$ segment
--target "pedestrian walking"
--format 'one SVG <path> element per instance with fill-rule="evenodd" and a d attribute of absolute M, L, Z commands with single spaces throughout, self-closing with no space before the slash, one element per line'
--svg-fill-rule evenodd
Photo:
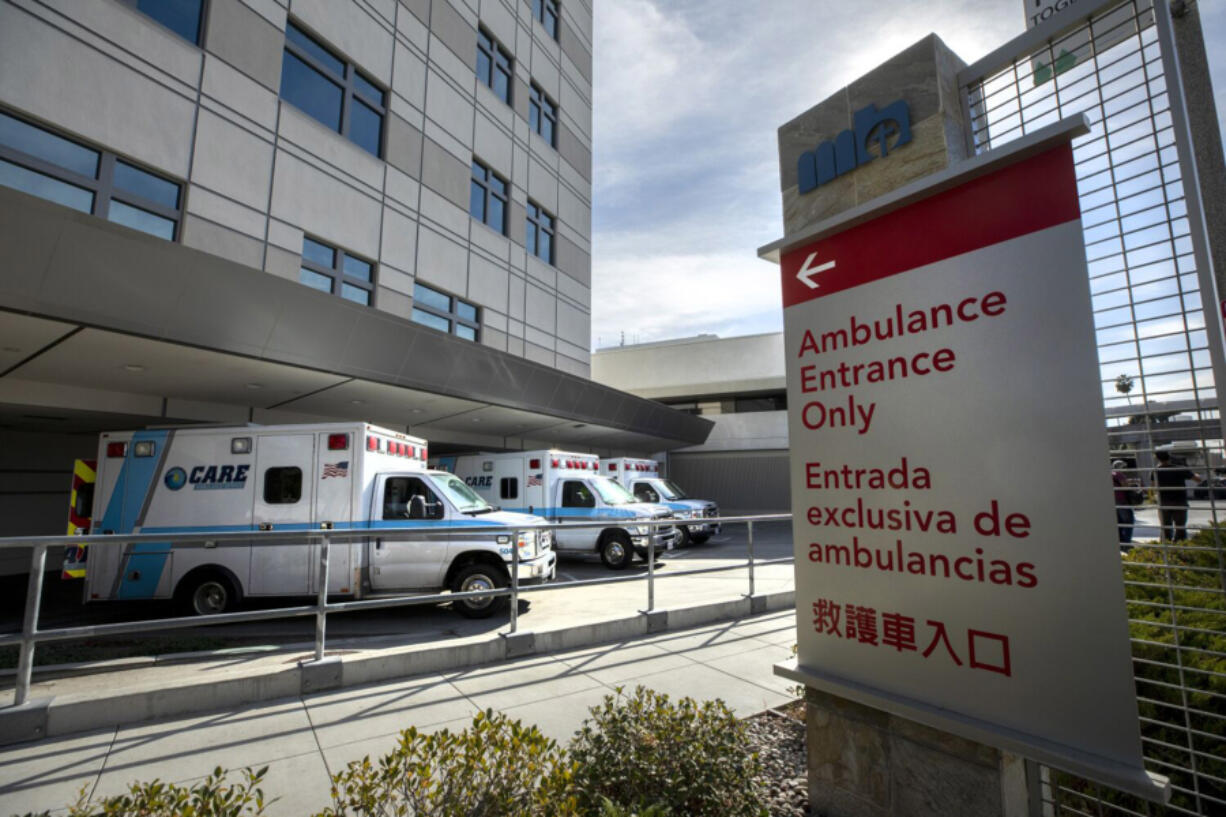
<path fill-rule="evenodd" d="M 1131 545 L 1133 533 L 1135 523 L 1134 498 L 1136 493 L 1121 470 L 1127 468 L 1127 463 L 1122 460 L 1114 460 L 1112 464 L 1112 470 L 1111 474 L 1114 491 L 1119 541 L 1122 545 Z"/>
<path fill-rule="evenodd" d="M 1188 502 L 1186 481 L 1191 480 L 1201 484 L 1204 480 L 1180 464 L 1173 463 L 1169 450 L 1159 450 L 1154 453 L 1159 463 L 1153 474 L 1153 480 L 1158 492 L 1160 528 L 1162 541 L 1172 542 L 1185 540 L 1188 511 Z"/>

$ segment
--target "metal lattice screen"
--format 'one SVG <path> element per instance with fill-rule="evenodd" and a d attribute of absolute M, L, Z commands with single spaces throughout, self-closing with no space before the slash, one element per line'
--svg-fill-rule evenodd
<path fill-rule="evenodd" d="M 963 76 L 976 153 L 986 151 L 1078 112 L 1088 116 L 1093 128 L 1074 145 L 1110 452 L 1104 452 L 1104 480 L 1113 469 L 1143 747 L 1147 768 L 1171 779 L 1171 803 L 1162 807 L 1052 769 L 1042 769 L 1041 801 L 1031 813 L 1055 815 L 1226 815 L 1226 567 L 1216 523 L 1226 503 L 1226 467 L 1214 373 L 1214 355 L 1220 355 L 1220 337 L 1206 331 L 1206 302 L 1215 314 L 1212 276 L 1196 260 L 1205 257 L 1204 234 L 1195 234 L 1199 209 L 1190 210 L 1184 183 L 1190 153 L 1180 144 L 1182 92 L 1167 85 L 1175 64 L 1169 11 L 1143 0 L 1119 4 L 1099 2 L 1057 32 L 1019 37 L 1011 56 L 969 69 Z M 1175 492 L 1153 489 L 1157 452 L 1164 451 L 1205 482 L 1185 490 L 1187 525 L 1178 525 L 1184 509 Z"/>

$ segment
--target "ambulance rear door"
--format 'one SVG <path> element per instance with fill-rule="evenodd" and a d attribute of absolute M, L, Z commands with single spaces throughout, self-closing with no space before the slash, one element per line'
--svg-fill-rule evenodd
<path fill-rule="evenodd" d="M 319 527 L 313 519 L 315 491 L 317 485 L 315 448 L 316 438 L 314 432 L 256 435 L 256 468 L 253 507 L 253 523 L 258 530 L 301 531 Z M 252 595 L 304 595 L 309 593 L 312 570 L 312 549 L 297 545 L 257 545 L 251 547 L 250 576 L 247 592 Z"/>

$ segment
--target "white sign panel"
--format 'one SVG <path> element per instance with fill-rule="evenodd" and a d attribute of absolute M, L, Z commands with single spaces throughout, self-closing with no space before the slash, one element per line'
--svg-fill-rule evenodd
<path fill-rule="evenodd" d="M 877 696 L 882 708 L 932 712 L 946 729 L 1070 767 L 1106 769 L 1144 785 L 1104 416 L 1071 147 L 1067 142 L 787 252 L 782 259 L 798 615 L 798 665 L 837 694 L 844 689 Z"/>

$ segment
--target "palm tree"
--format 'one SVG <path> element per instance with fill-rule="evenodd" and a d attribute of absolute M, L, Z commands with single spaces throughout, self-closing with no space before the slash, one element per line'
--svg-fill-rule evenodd
<path fill-rule="evenodd" d="M 1134 379 L 1130 376 L 1126 374 L 1120 374 L 1115 381 L 1115 387 L 1116 391 L 1123 394 L 1127 399 L 1130 406 L 1131 402 L 1129 394 L 1134 386 Z"/>

